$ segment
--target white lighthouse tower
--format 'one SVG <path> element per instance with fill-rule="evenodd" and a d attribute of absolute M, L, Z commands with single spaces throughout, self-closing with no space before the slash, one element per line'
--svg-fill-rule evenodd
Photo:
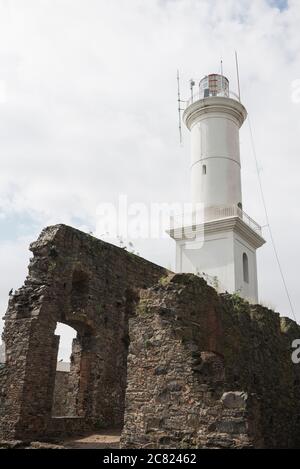
<path fill-rule="evenodd" d="M 236 94 L 230 92 L 228 79 L 224 75 L 212 74 L 203 78 L 199 84 L 199 92 L 188 101 L 182 118 L 191 135 L 191 162 L 190 166 L 192 201 L 194 207 L 202 207 L 202 219 L 193 226 L 193 235 L 188 237 L 183 234 L 178 237 L 178 230 L 171 229 L 169 233 L 176 241 L 176 272 L 190 272 L 202 275 L 220 291 L 236 292 L 252 303 L 258 302 L 256 250 L 265 243 L 261 235 L 261 227 L 243 211 L 241 183 L 241 171 L 239 137 L 239 130 L 247 116 L 247 111 Z"/>

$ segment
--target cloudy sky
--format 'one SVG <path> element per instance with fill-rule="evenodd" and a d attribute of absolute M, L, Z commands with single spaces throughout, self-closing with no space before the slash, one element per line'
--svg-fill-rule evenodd
<path fill-rule="evenodd" d="M 5 313 L 9 288 L 19 288 L 25 278 L 29 256 L 28 245 L 47 224 L 64 223 L 96 233 L 97 207 L 101 202 L 115 202 L 120 194 L 127 194 L 129 202 L 165 202 L 189 200 L 189 134 L 185 130 L 183 146 L 178 145 L 176 70 L 181 70 L 182 95 L 188 98 L 188 80 L 192 77 L 197 79 L 208 73 L 219 72 L 221 56 L 224 70 L 233 90 L 237 89 L 234 65 L 234 49 L 239 53 L 242 98 L 251 118 L 261 177 L 274 236 L 296 313 L 299 321 L 300 290 L 298 286 L 299 236 L 300 219 L 298 205 L 299 198 L 300 110 L 300 0 L 123 0 L 0 0 L 0 310 Z M 267 243 L 258 253 L 258 267 L 260 300 L 286 315 L 291 314 L 270 241 L 269 233 L 266 227 L 264 233 Z M 245 211 L 262 225 L 266 223 L 250 141 L 247 121 L 241 130 L 243 201 Z M 136 240 L 135 248 L 145 257 L 170 268 L 174 267 L 175 252 L 172 240 Z"/>

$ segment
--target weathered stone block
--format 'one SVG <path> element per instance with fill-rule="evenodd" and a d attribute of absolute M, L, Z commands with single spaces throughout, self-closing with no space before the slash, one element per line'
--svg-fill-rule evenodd
<path fill-rule="evenodd" d="M 236 391 L 234 392 L 227 392 L 222 395 L 221 400 L 223 404 L 225 407 L 235 409 L 233 408 L 244 409 L 246 408 L 246 402 L 248 397 L 247 393 Z"/>

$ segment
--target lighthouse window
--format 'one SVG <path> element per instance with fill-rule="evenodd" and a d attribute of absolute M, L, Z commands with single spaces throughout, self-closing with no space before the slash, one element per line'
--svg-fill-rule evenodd
<path fill-rule="evenodd" d="M 249 283 L 249 270 L 248 261 L 248 257 L 246 253 L 243 253 L 243 276 L 244 282 Z"/>
<path fill-rule="evenodd" d="M 202 174 L 205 175 L 206 173 L 206 165 L 202 165 Z"/>

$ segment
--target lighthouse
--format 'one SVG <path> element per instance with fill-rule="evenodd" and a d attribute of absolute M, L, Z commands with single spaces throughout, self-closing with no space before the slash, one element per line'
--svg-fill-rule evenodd
<path fill-rule="evenodd" d="M 209 74 L 198 83 L 198 91 L 194 93 L 195 82 L 191 82 L 191 98 L 187 101 L 182 120 L 190 132 L 191 144 L 190 177 L 191 183 L 191 198 L 193 210 L 201 212 L 201 216 L 193 226 L 192 236 L 185 236 L 186 231 L 181 230 L 182 235 L 178 237 L 178 230 L 170 229 L 169 234 L 176 240 L 176 271 L 194 273 L 202 276 L 220 292 L 236 292 L 251 303 L 258 303 L 258 296 L 256 250 L 264 244 L 260 226 L 244 212 L 242 196 L 239 130 L 247 117 L 247 112 L 239 97 L 230 91 L 228 78 L 219 74 Z"/>

